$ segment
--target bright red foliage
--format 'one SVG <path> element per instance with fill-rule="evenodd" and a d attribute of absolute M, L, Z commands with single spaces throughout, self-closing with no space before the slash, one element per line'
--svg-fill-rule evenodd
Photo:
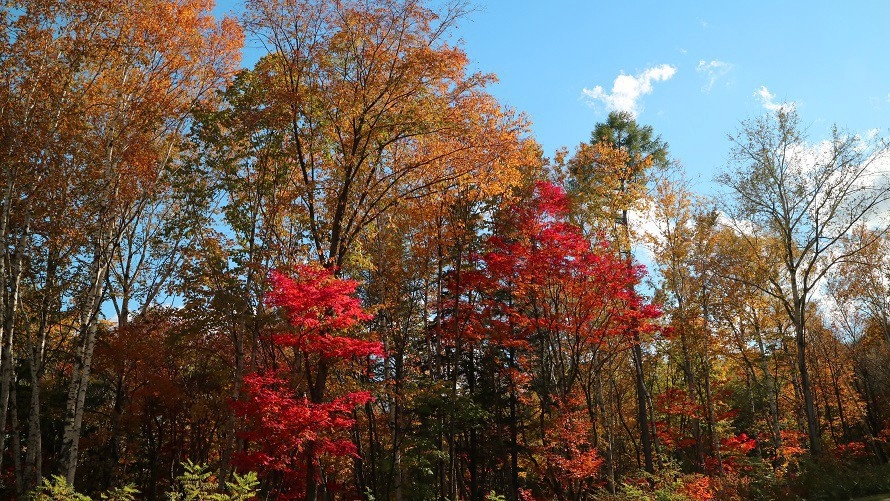
<path fill-rule="evenodd" d="M 350 392 L 329 400 L 324 396 L 327 371 L 335 365 L 370 356 L 384 357 L 381 342 L 360 339 L 347 335 L 350 329 L 371 318 L 354 295 L 358 282 L 337 278 L 327 269 L 306 265 L 297 268 L 293 278 L 277 271 L 269 273 L 273 288 L 268 298 L 269 304 L 282 310 L 292 329 L 272 336 L 273 341 L 281 350 L 294 350 L 294 365 L 288 370 L 281 369 L 247 375 L 244 379 L 245 400 L 235 404 L 236 414 L 244 419 L 245 424 L 239 436 L 249 442 L 250 447 L 236 458 L 238 466 L 257 471 L 277 485 L 279 499 L 299 499 L 305 497 L 308 482 L 318 481 L 319 462 L 326 458 L 355 456 L 357 450 L 347 432 L 354 425 L 353 409 L 374 399 L 368 391 Z"/>
<path fill-rule="evenodd" d="M 356 406 L 365 404 L 372 399 L 370 392 L 354 392 L 326 403 L 314 404 L 306 398 L 296 398 L 287 382 L 273 373 L 247 375 L 244 380 L 245 390 L 250 397 L 248 401 L 237 405 L 237 413 L 249 418 L 250 426 L 240 437 L 256 445 L 258 449 L 241 454 L 241 463 L 260 471 L 273 470 L 288 476 L 298 477 L 304 474 L 303 465 L 294 464 L 294 457 L 304 454 L 307 444 L 314 444 L 316 452 L 338 456 L 347 456 L 356 454 L 354 443 L 335 432 L 350 428 L 354 422 L 351 413 Z"/>
<path fill-rule="evenodd" d="M 683 487 L 682 492 L 687 498 L 696 501 L 709 501 L 715 498 L 712 489 L 710 477 L 702 475 L 694 475 L 692 480 L 686 482 Z"/>
<path fill-rule="evenodd" d="M 608 336 L 627 336 L 634 330 L 646 332 L 656 327 L 648 321 L 660 315 L 658 308 L 645 302 L 634 290 L 643 272 L 643 267 L 630 265 L 609 251 L 606 243 L 593 247 L 577 226 L 567 220 L 569 200 L 563 189 L 549 182 L 537 182 L 533 198 L 528 202 L 514 205 L 488 242 L 490 250 L 481 257 L 481 272 L 464 277 L 468 288 L 477 287 L 489 301 L 482 301 L 483 313 L 500 312 L 513 323 L 519 323 L 529 332 L 537 330 L 552 332 L 580 333 L 582 345 L 596 345 Z M 522 303 L 535 305 L 535 312 L 520 311 Z M 514 297 L 509 307 L 502 299 L 506 296 Z"/>
<path fill-rule="evenodd" d="M 562 490 L 570 491 L 574 485 L 579 485 L 594 478 L 604 460 L 598 453 L 592 441 L 592 424 L 583 413 L 578 410 L 580 402 L 567 402 L 560 411 L 558 416 L 548 427 L 548 441 L 543 445 L 542 450 L 548 479 L 554 486 L 559 485 Z"/>
<path fill-rule="evenodd" d="M 472 346 L 471 350 L 501 351 L 510 386 L 525 402 L 542 406 L 534 411 L 539 424 L 526 432 L 529 437 L 541 437 L 527 446 L 531 454 L 529 470 L 542 480 L 540 492 L 526 492 L 523 496 L 542 495 L 547 499 L 584 497 L 596 489 L 598 471 L 605 460 L 598 453 L 583 384 L 593 380 L 603 358 L 601 350 L 629 348 L 634 332 L 647 333 L 655 330 L 652 320 L 661 313 L 634 291 L 644 269 L 630 265 L 605 244 L 595 246 L 569 218 L 569 200 L 562 188 L 550 183 L 538 182 L 531 194 L 499 213 L 485 251 L 474 257 L 474 269 L 452 274 L 448 283 L 449 299 L 446 310 L 449 314 L 439 329 L 440 338 L 459 346 Z"/>
<path fill-rule="evenodd" d="M 683 416 L 691 418 L 701 417 L 703 413 L 701 407 L 689 393 L 685 390 L 677 388 L 668 388 L 663 392 L 656 396 L 656 408 L 662 413 L 671 416 Z"/>
<path fill-rule="evenodd" d="M 750 470 L 750 464 L 746 459 L 747 455 L 757 447 L 757 440 L 749 437 L 744 432 L 738 435 L 721 439 L 722 465 L 723 472 L 733 472 Z M 716 471 L 715 458 L 709 458 L 708 466 L 712 471 Z"/>
<path fill-rule="evenodd" d="M 266 301 L 271 305 L 283 309 L 294 331 L 273 335 L 273 341 L 280 346 L 289 346 L 299 350 L 329 358 L 347 359 L 352 357 L 383 356 L 382 343 L 362 340 L 347 336 L 337 336 L 332 333 L 349 329 L 360 322 L 370 320 L 372 316 L 362 310 L 360 302 L 354 295 L 359 282 L 334 277 L 329 270 L 311 265 L 301 265 L 295 269 L 294 275 L 299 277 L 298 281 L 278 271 L 272 271 L 269 276 L 273 288 Z"/>

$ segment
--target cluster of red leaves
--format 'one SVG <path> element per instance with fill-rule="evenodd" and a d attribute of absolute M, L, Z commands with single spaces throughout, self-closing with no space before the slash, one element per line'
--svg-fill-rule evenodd
<path fill-rule="evenodd" d="M 361 322 L 369 320 L 373 317 L 362 309 L 359 299 L 354 295 L 359 282 L 334 277 L 328 269 L 309 265 L 300 265 L 293 270 L 299 281 L 277 271 L 271 271 L 270 278 L 272 289 L 267 300 L 269 304 L 284 311 L 293 330 L 273 335 L 273 342 L 280 346 L 289 346 L 304 352 L 334 359 L 348 359 L 354 357 L 383 356 L 382 344 L 375 341 L 367 341 L 347 336 L 338 336 L 333 333 L 346 331 Z"/>
<path fill-rule="evenodd" d="M 851 443 L 837 445 L 832 452 L 838 459 L 860 459 L 868 456 L 868 448 L 866 444 L 862 442 L 849 442 Z"/>
<path fill-rule="evenodd" d="M 548 440 L 543 450 L 549 474 L 557 483 L 566 483 L 570 481 L 590 479 L 595 477 L 604 459 L 598 455 L 596 448 L 590 442 L 588 437 L 592 436 L 590 421 L 580 412 L 563 408 L 552 424 Z"/>
<path fill-rule="evenodd" d="M 596 485 L 593 481 L 604 461 L 591 441 L 592 433 L 592 425 L 582 408 L 580 398 L 575 397 L 562 402 L 553 409 L 553 416 L 544 423 L 544 438 L 541 444 L 532 447 L 533 454 L 543 460 L 534 462 L 534 474 L 545 480 L 537 487 L 542 488 L 537 497 L 531 489 L 519 489 L 518 498 L 522 501 L 541 501 L 545 499 L 566 498 L 576 498 L 587 489 Z M 561 496 L 553 496 L 557 491 Z"/>
<path fill-rule="evenodd" d="M 755 449 L 757 445 L 756 440 L 747 436 L 744 432 L 734 437 L 730 437 L 726 438 L 721 441 L 722 450 L 728 455 L 745 455 Z"/>
<path fill-rule="evenodd" d="M 235 459 L 239 467 L 259 472 L 261 476 L 275 479 L 279 499 L 300 499 L 305 493 L 306 474 L 317 476 L 317 466 L 322 458 L 350 457 L 356 455 L 356 447 L 349 438 L 348 431 L 354 424 L 352 413 L 355 408 L 372 400 L 368 391 L 351 392 L 329 400 L 307 398 L 305 388 L 318 380 L 301 380 L 311 374 L 320 378 L 318 366 L 323 363 L 328 367 L 371 356 L 384 357 L 382 343 L 348 336 L 350 330 L 372 317 L 362 309 L 355 292 L 358 282 L 337 278 L 328 269 L 304 264 L 296 268 L 292 277 L 276 271 L 270 273 L 271 290 L 267 302 L 286 316 L 290 329 L 272 336 L 273 342 L 282 349 L 292 349 L 300 353 L 301 369 L 290 372 L 280 370 L 249 374 L 244 379 L 245 400 L 234 404 L 236 414 L 245 421 L 239 436 L 251 445 Z"/>
<path fill-rule="evenodd" d="M 663 447 L 684 449 L 694 446 L 696 441 L 693 437 L 683 434 L 680 429 L 669 419 L 673 417 L 690 418 L 700 418 L 703 414 L 702 407 L 686 390 L 672 387 L 655 396 L 655 407 L 663 415 L 667 418 L 656 422 L 656 431 L 659 442 Z"/>
<path fill-rule="evenodd" d="M 249 400 L 235 404 L 235 413 L 248 419 L 248 427 L 239 436 L 255 445 L 253 450 L 242 453 L 239 457 L 239 464 L 253 471 L 276 471 L 288 477 L 300 478 L 305 474 L 302 464 L 295 464 L 294 458 L 301 458 L 311 444 L 317 453 L 335 456 L 352 456 L 356 454 L 355 445 L 343 434 L 338 434 L 337 430 L 347 430 L 355 423 L 352 414 L 353 409 L 372 400 L 370 392 L 352 392 L 330 402 L 314 404 L 307 399 L 294 397 L 291 388 L 275 373 L 247 375 L 244 379 L 245 391 L 250 396 Z"/>
<path fill-rule="evenodd" d="M 725 438 L 721 440 L 722 465 L 724 472 L 729 473 L 748 470 L 750 466 L 745 460 L 748 454 L 757 447 L 757 443 L 756 439 L 750 438 L 744 432 L 739 435 Z M 707 466 L 711 470 L 716 470 L 715 458 L 709 458 Z"/>
<path fill-rule="evenodd" d="M 682 435 L 678 427 L 672 426 L 670 422 L 666 420 L 657 420 L 654 424 L 657 438 L 662 447 L 671 448 L 685 447 L 689 445 L 689 437 Z M 692 442 L 694 445 L 694 440 Z"/>
<path fill-rule="evenodd" d="M 782 441 L 782 445 L 777 452 L 778 457 L 786 459 L 790 459 L 801 455 L 806 452 L 805 441 L 806 443 L 806 435 L 798 430 L 780 430 L 780 436 Z"/>
<path fill-rule="evenodd" d="M 518 495 L 519 501 L 538 501 L 538 500 L 529 489 L 520 488 L 518 491 Z"/>
<path fill-rule="evenodd" d="M 686 481 L 685 481 L 681 492 L 686 498 L 697 501 L 709 501 L 714 499 L 714 495 L 710 477 L 702 475 L 695 475 Z"/>
<path fill-rule="evenodd" d="M 656 408 L 662 413 L 671 416 L 684 416 L 693 418 L 702 416 L 702 408 L 688 392 L 682 389 L 676 388 L 669 388 L 656 396 Z"/>
<path fill-rule="evenodd" d="M 629 347 L 635 332 L 645 335 L 656 330 L 653 320 L 661 312 L 634 291 L 644 270 L 619 256 L 605 244 L 594 246 L 568 218 L 569 200 L 563 189 L 551 183 L 538 182 L 532 193 L 498 214 L 486 251 L 471 257 L 472 269 L 450 274 L 448 285 L 447 316 L 439 327 L 440 340 L 458 345 L 479 343 L 514 350 L 520 362 L 508 376 L 517 387 L 530 381 L 533 376 L 526 368 L 547 361 L 535 360 L 534 350 L 526 350 L 534 338 L 549 337 L 551 346 L 572 346 L 572 353 L 563 353 L 577 368 L 590 363 L 581 353 L 594 353 L 606 343 Z M 548 418 L 537 431 L 544 440 L 531 448 L 542 461 L 535 463 L 535 474 L 545 479 L 550 492 L 572 492 L 581 495 L 594 487 L 594 480 L 603 461 L 592 442 L 593 426 L 582 402 L 577 399 L 572 376 L 561 377 L 552 397 L 560 403 L 556 409 L 547 409 Z M 532 499 L 532 492 L 524 492 L 521 499 Z"/>
<path fill-rule="evenodd" d="M 549 182 L 538 182 L 530 200 L 513 205 L 488 240 L 489 251 L 479 257 L 479 271 L 466 273 L 463 278 L 465 289 L 479 291 L 481 296 L 474 305 L 462 304 L 456 294 L 452 307 L 464 320 L 466 328 L 460 331 L 469 339 L 488 337 L 506 346 L 522 344 L 527 334 L 538 331 L 579 333 L 583 345 L 596 345 L 609 337 L 629 340 L 633 331 L 644 333 L 656 329 L 651 320 L 661 314 L 659 308 L 645 302 L 634 290 L 643 272 L 642 266 L 633 266 L 618 257 L 604 244 L 593 247 L 578 227 L 567 220 L 569 200 L 563 189 Z M 535 304 L 534 316 L 522 311 L 522 304 Z M 508 296 L 514 299 L 508 303 L 503 300 Z M 464 313 L 461 308 L 473 309 Z"/>

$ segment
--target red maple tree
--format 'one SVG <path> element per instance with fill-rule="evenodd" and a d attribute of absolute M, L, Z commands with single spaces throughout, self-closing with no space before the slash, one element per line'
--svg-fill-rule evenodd
<path fill-rule="evenodd" d="M 357 451 L 347 432 L 354 424 L 352 410 L 373 400 L 369 391 L 346 392 L 334 398 L 328 397 L 327 374 L 332 368 L 370 357 L 384 357 L 382 343 L 355 337 L 356 326 L 372 318 L 361 306 L 354 294 L 359 282 L 337 278 L 327 269 L 310 265 L 296 267 L 291 277 L 275 270 L 270 273 L 272 288 L 267 300 L 268 304 L 279 309 L 288 321 L 289 329 L 272 335 L 272 342 L 288 362 L 285 367 L 250 374 L 244 377 L 245 400 L 235 404 L 235 412 L 245 421 L 240 436 L 251 445 L 235 459 L 239 467 L 257 471 L 273 485 L 279 499 L 302 499 L 315 493 L 321 480 L 323 489 L 333 490 L 338 487 L 333 475 L 321 475 L 325 460 L 355 456 Z"/>
<path fill-rule="evenodd" d="M 535 183 L 529 196 L 522 197 L 497 214 L 484 251 L 473 257 L 473 267 L 463 272 L 459 281 L 453 272 L 448 283 L 447 315 L 437 334 L 461 352 L 484 351 L 503 361 L 496 365 L 503 368 L 510 398 L 534 406 L 538 428 L 525 430 L 524 444 L 517 444 L 516 423 L 508 423 L 506 441 L 513 452 L 520 448 L 531 453 L 525 468 L 540 477 L 541 495 L 556 499 L 572 499 L 593 491 L 598 485 L 597 473 L 604 460 L 598 452 L 588 405 L 590 383 L 606 358 L 630 347 L 633 332 L 648 334 L 657 328 L 653 321 L 661 312 L 633 290 L 644 270 L 622 258 L 604 243 L 593 244 L 570 219 L 570 201 L 561 187 L 547 182 Z M 540 494 L 531 490 L 527 496 Z"/>

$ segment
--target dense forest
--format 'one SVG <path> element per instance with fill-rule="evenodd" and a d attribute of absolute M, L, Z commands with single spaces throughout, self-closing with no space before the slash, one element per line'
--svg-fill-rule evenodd
<path fill-rule="evenodd" d="M 726 145 L 729 161 L 717 177 L 722 196 L 694 193 L 666 138 L 625 111 L 592 125 L 589 141 L 545 159 L 524 115 L 501 104 L 489 91 L 494 75 L 474 72 L 453 31 L 468 13 L 457 3 L 434 7 L 419 0 L 249 0 L 238 18 L 214 18 L 211 0 L 4 0 L 0 18 L 0 491 L 5 498 L 104 499 L 630 500 L 833 499 L 890 491 L 890 246 L 886 141 L 836 128 L 830 138 L 813 142 L 792 105 L 740 121 Z M 264 51 L 252 69 L 238 69 L 245 40 Z"/>

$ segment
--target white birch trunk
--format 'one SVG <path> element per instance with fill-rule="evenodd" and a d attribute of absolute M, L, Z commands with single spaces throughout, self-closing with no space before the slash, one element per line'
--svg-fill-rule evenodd
<path fill-rule="evenodd" d="M 105 287 L 109 264 L 110 245 L 106 244 L 105 248 L 97 248 L 94 257 L 92 282 L 84 308 L 81 314 L 81 326 L 79 332 L 75 363 L 66 403 L 66 421 L 63 435 L 62 454 L 62 469 L 68 482 L 73 485 L 78 461 L 80 435 L 87 387 L 88 385 L 100 310 L 105 291 Z"/>
<path fill-rule="evenodd" d="M 10 264 L 11 279 L 8 292 L 4 289 L 2 294 L 7 294 L 3 321 L 2 344 L 2 354 L 0 354 L 0 469 L 2 469 L 2 460 L 6 445 L 6 429 L 9 404 L 10 389 L 13 382 L 13 369 L 14 361 L 13 357 L 15 320 L 19 299 L 20 284 L 23 273 L 23 262 L 27 240 L 30 230 L 30 213 L 26 218 L 25 223 L 18 241 L 16 251 Z"/>

